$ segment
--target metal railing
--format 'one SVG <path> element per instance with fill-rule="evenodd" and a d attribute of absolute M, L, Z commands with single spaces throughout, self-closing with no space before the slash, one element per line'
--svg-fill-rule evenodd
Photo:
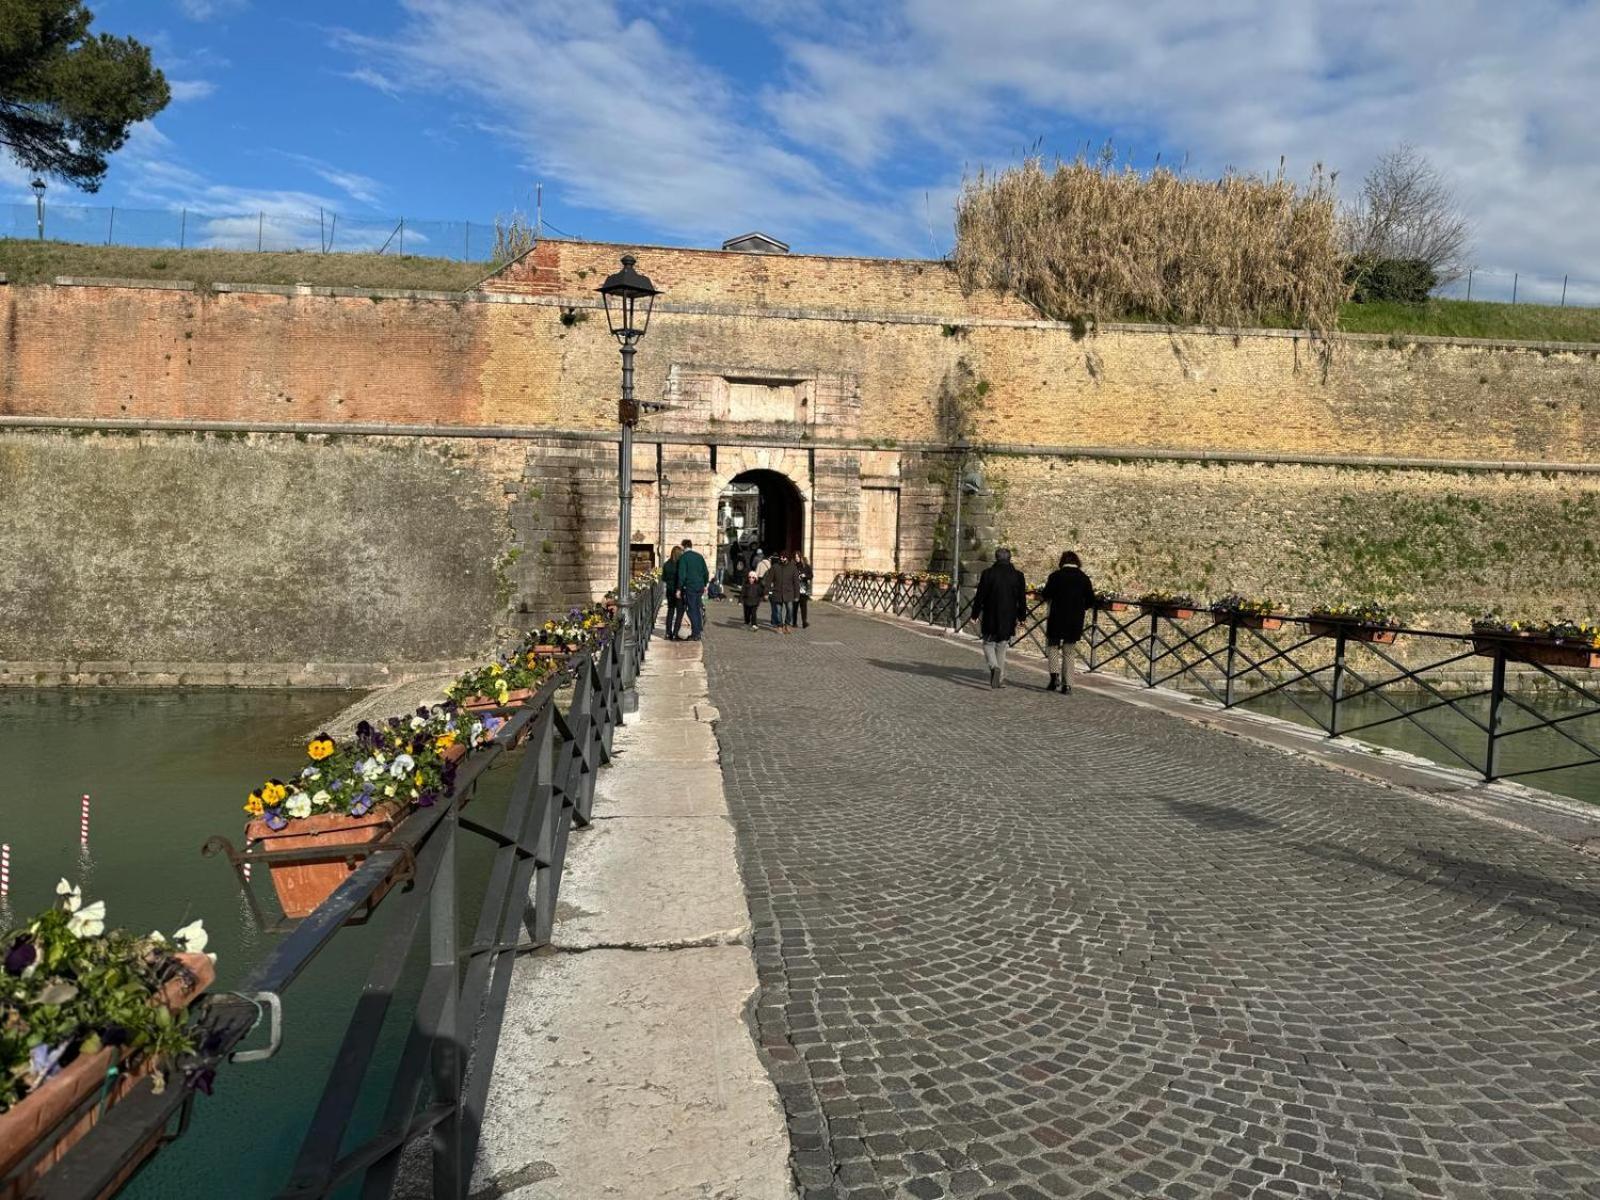
<path fill-rule="evenodd" d="M 1330 737 L 1361 734 L 1402 723 L 1424 735 L 1435 760 L 1472 770 L 1488 781 L 1600 765 L 1600 739 L 1583 728 L 1586 719 L 1600 718 L 1600 691 L 1589 668 L 1555 667 L 1529 659 L 1516 640 L 1407 628 L 1383 629 L 1304 616 L 1261 617 L 1202 609 L 1187 617 L 1132 602 L 1102 600 L 1091 613 L 1080 655 L 1090 672 L 1114 671 L 1147 687 L 1174 686 L 1202 694 L 1227 710 L 1274 698 Z M 847 573 L 834 578 L 826 599 L 960 631 L 970 623 L 972 593 L 909 580 L 864 577 Z M 1505 751 L 1540 735 L 1567 754 L 1560 762 L 1508 765 Z M 1047 605 L 1035 599 L 1012 644 L 1045 653 Z"/>
<path fill-rule="evenodd" d="M 381 843 L 349 848 L 360 863 L 327 900 L 289 930 L 238 988 L 205 1000 L 198 1016 L 201 1052 L 184 1066 L 187 1079 L 157 1094 L 145 1085 L 106 1111 L 99 1123 L 28 1194 L 41 1200 L 89 1200 L 115 1190 L 152 1143 L 170 1141 L 186 1130 L 197 1078 L 226 1064 L 270 1057 L 278 1046 L 282 996 L 347 925 L 364 919 L 387 888 L 386 922 L 362 990 L 283 1190 L 282 1197 L 324 1197 L 359 1179 L 363 1199 L 392 1195 L 406 1146 L 425 1136 L 430 1142 L 433 1197 L 460 1200 L 467 1195 L 515 957 L 549 944 L 570 829 L 589 825 L 597 770 L 610 759 L 613 732 L 622 722 L 622 683 L 635 675 L 648 647 L 662 593 L 658 582 L 630 598 L 631 638 L 613 635 L 601 649 L 575 655 L 522 706 L 512 709 L 494 740 L 463 759 L 449 800 L 408 814 Z M 425 926 L 428 963 L 403 1050 L 388 1082 L 388 1101 L 377 1132 L 353 1147 L 344 1145 L 359 1098 L 379 1081 L 367 1079 L 409 955 Z M 487 841 L 493 853 L 471 940 L 461 944 L 465 920 L 456 851 L 462 833 Z M 519 744 L 525 749 L 498 828 L 469 815 L 479 782 L 489 768 Z M 246 863 L 293 862 L 306 851 L 239 854 L 224 838 L 208 842 L 207 853 L 227 853 L 258 915 Z M 269 1046 L 259 1050 L 239 1049 L 265 1012 L 272 1018 Z M 566 712 L 557 705 L 557 693 L 572 684 Z"/>

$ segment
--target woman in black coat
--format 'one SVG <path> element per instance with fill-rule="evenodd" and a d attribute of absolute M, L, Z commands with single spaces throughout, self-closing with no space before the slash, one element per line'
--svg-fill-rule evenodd
<path fill-rule="evenodd" d="M 1082 571 L 1080 557 L 1074 552 L 1068 551 L 1061 555 L 1059 569 L 1050 575 L 1041 595 L 1050 605 L 1046 626 L 1047 651 L 1051 672 L 1047 689 L 1069 695 L 1071 689 L 1076 644 L 1084 634 L 1087 613 L 1094 605 L 1093 581 Z"/>
<path fill-rule="evenodd" d="M 995 563 L 983 571 L 975 592 L 971 616 L 979 625 L 992 689 L 1004 686 L 1006 650 L 1016 631 L 1017 625 L 1026 619 L 1028 612 L 1027 588 L 1022 572 L 1012 565 L 1010 550 L 1001 547 L 995 551 Z"/>

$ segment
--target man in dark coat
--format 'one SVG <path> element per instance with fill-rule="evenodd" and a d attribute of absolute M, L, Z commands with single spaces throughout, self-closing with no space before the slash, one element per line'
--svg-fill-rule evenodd
<path fill-rule="evenodd" d="M 1004 687 L 1006 650 L 1016 631 L 1017 625 L 1026 618 L 1028 609 L 1027 587 L 1022 573 L 1012 565 L 1010 549 L 1000 548 L 995 551 L 995 562 L 981 573 L 973 602 L 972 619 L 979 623 L 985 657 L 989 667 L 991 688 Z"/>
<path fill-rule="evenodd" d="M 774 629 L 786 634 L 791 633 L 794 625 L 794 609 L 799 596 L 799 570 L 790 553 L 785 550 L 780 552 L 765 576 L 764 582 L 771 605 L 771 616 Z"/>
<path fill-rule="evenodd" d="M 1071 694 L 1076 644 L 1084 634 L 1087 613 L 1094 603 L 1093 583 L 1081 567 L 1081 560 L 1075 552 L 1067 551 L 1061 555 L 1059 569 L 1049 576 L 1042 594 L 1050 606 L 1046 627 L 1047 655 L 1051 670 L 1047 691 L 1059 689 L 1062 694 Z"/>
<path fill-rule="evenodd" d="M 684 538 L 682 544 L 683 552 L 679 559 L 678 578 L 678 587 L 682 609 L 689 619 L 691 630 L 690 640 L 701 641 L 704 619 L 704 591 L 711 577 L 704 557 L 693 549 L 692 539 Z"/>

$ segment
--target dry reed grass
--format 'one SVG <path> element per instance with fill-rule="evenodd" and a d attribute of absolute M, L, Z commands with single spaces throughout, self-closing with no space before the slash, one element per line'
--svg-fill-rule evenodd
<path fill-rule="evenodd" d="M 1050 171 L 1037 156 L 997 173 L 982 172 L 967 181 L 958 202 L 955 265 L 966 288 L 994 287 L 1016 293 L 1053 319 L 1081 322 L 1120 319 L 1153 319 L 1177 324 L 1244 325 L 1293 323 L 1323 334 L 1334 328 L 1347 293 L 1333 180 L 1317 168 L 1303 187 L 1286 180 L 1282 167 L 1273 177 L 1231 173 L 1218 180 L 1193 180 L 1161 167 L 1147 173 L 1113 166 L 1108 152 L 1093 160 L 1058 161 Z"/>

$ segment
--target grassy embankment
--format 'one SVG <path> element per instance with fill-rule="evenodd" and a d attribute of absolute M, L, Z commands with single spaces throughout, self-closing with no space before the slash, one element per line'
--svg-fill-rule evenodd
<path fill-rule="evenodd" d="M 469 289 L 491 271 L 491 264 L 412 256 L 342 253 L 333 254 L 195 250 L 183 251 L 0 239 L 0 269 L 14 284 L 41 283 L 63 276 L 188 280 L 204 285 L 219 283 L 307 284 L 355 287 L 450 291 Z M 1436 300 L 1420 306 L 1386 303 L 1344 305 L 1339 327 L 1346 332 L 1600 343 L 1600 309 Z"/>

